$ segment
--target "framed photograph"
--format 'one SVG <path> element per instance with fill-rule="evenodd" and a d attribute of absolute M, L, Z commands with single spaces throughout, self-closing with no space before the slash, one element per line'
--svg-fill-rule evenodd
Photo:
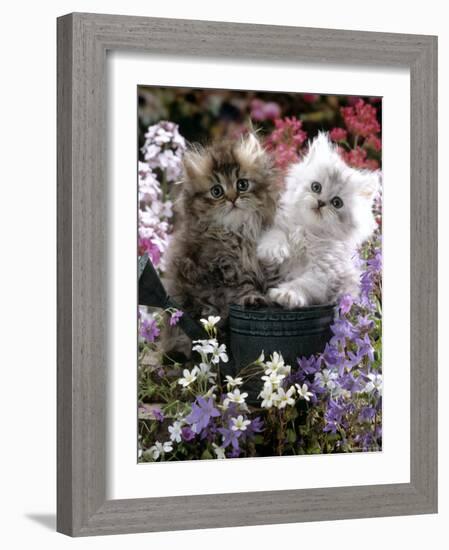
<path fill-rule="evenodd" d="M 75 536 L 430 513 L 437 512 L 437 37 L 71 13 L 58 19 L 58 531 Z"/>

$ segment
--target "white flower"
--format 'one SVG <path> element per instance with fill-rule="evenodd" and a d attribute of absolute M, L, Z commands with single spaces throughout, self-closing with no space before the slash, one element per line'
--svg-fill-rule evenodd
<path fill-rule="evenodd" d="M 208 316 L 207 320 L 203 318 L 199 320 L 203 325 L 206 330 L 213 329 L 218 322 L 220 321 L 220 317 L 218 316 Z"/>
<path fill-rule="evenodd" d="M 271 408 L 274 404 L 277 399 L 277 394 L 273 392 L 273 389 L 271 385 L 267 384 L 266 384 L 261 392 L 258 397 L 262 398 L 261 407 L 264 408 Z"/>
<path fill-rule="evenodd" d="M 295 385 L 297 389 L 298 396 L 306 400 L 308 402 L 313 395 L 313 393 L 308 391 L 308 387 L 305 383 L 301 386 L 300 384 L 295 384 Z"/>
<path fill-rule="evenodd" d="M 156 441 L 154 446 L 150 447 L 147 452 L 148 452 L 150 456 L 153 460 L 157 460 L 159 457 L 163 457 L 165 453 L 171 452 L 173 450 L 173 446 L 171 441 L 163 443 Z"/>
<path fill-rule="evenodd" d="M 284 408 L 288 405 L 294 405 L 295 401 L 292 396 L 293 395 L 294 395 L 296 390 L 294 386 L 291 386 L 286 393 L 283 388 L 279 388 L 278 390 L 278 394 L 276 402 L 276 407 L 280 409 Z"/>
<path fill-rule="evenodd" d="M 232 376 L 228 375 L 226 375 L 227 387 L 229 391 L 233 388 L 238 386 L 242 385 L 243 381 L 244 380 L 240 377 L 233 378 Z"/>
<path fill-rule="evenodd" d="M 198 365 L 199 371 L 199 375 L 207 379 L 209 383 L 214 383 L 217 376 L 217 373 L 211 371 L 211 367 L 208 363 L 202 362 Z"/>
<path fill-rule="evenodd" d="M 182 385 L 185 389 L 187 387 L 194 382 L 197 378 L 199 371 L 198 367 L 195 366 L 192 370 L 192 371 L 187 370 L 189 369 L 184 369 L 183 372 L 183 378 L 178 379 L 178 384 Z"/>
<path fill-rule="evenodd" d="M 211 367 L 208 363 L 202 362 L 198 365 L 200 373 L 205 376 L 209 375 Z"/>
<path fill-rule="evenodd" d="M 240 394 L 240 390 L 237 388 L 232 391 L 233 392 L 228 392 L 226 397 L 223 402 L 223 408 L 226 410 L 230 402 L 240 405 L 240 409 L 247 410 L 247 406 L 245 400 L 248 395 L 249 394 L 245 392 Z"/>
<path fill-rule="evenodd" d="M 231 402 L 239 404 L 245 403 L 245 400 L 248 395 L 249 394 L 245 392 L 241 394 L 239 389 L 235 389 L 231 392 L 227 393 L 227 399 Z"/>
<path fill-rule="evenodd" d="M 208 354 L 213 353 L 214 349 L 218 347 L 218 343 L 216 339 L 210 339 L 206 340 L 199 340 L 193 341 L 194 346 L 191 350 L 199 352 L 204 358 Z"/>
<path fill-rule="evenodd" d="M 170 437 L 171 441 L 174 441 L 178 443 L 181 442 L 181 431 L 182 423 L 179 421 L 175 421 L 173 424 L 168 427 L 168 431 L 170 432 Z"/>
<path fill-rule="evenodd" d="M 380 395 L 382 395 L 382 386 L 383 388 L 382 380 L 382 376 L 383 375 L 379 374 L 370 373 L 367 377 L 371 380 L 366 384 L 365 389 L 365 391 L 370 393 L 376 390 L 377 390 Z"/>
<path fill-rule="evenodd" d="M 216 455 L 217 459 L 226 459 L 225 450 L 224 448 L 213 443 L 213 448 Z"/>
<path fill-rule="evenodd" d="M 265 381 L 265 384 L 269 384 L 274 388 L 276 389 L 280 384 L 285 377 L 285 374 L 281 374 L 277 372 L 271 372 L 271 374 L 262 376 L 261 378 Z"/>
<path fill-rule="evenodd" d="M 205 398 L 210 398 L 211 396 L 214 400 L 216 399 L 216 395 L 213 393 L 216 391 L 217 387 L 216 385 L 213 385 L 204 395 Z"/>
<path fill-rule="evenodd" d="M 271 360 L 266 362 L 265 374 L 269 375 L 273 373 L 278 374 L 289 375 L 291 371 L 291 367 L 285 364 L 284 360 L 281 354 L 277 352 L 274 352 L 271 357 Z"/>
<path fill-rule="evenodd" d="M 246 427 L 251 424 L 251 420 L 244 420 L 242 415 L 240 415 L 236 418 L 231 418 L 231 422 L 233 423 L 231 430 L 236 431 L 244 431 L 248 428 Z"/>
<path fill-rule="evenodd" d="M 331 391 L 331 397 L 335 399 L 341 397 L 347 399 L 351 398 L 351 392 L 348 390 L 339 385 L 336 385 Z"/>
<path fill-rule="evenodd" d="M 264 365 L 265 355 L 264 357 L 264 352 L 263 349 L 260 355 L 255 362 L 255 364 L 262 365 Z"/>
<path fill-rule="evenodd" d="M 221 344 L 219 347 L 218 345 L 213 349 L 212 354 L 211 361 L 216 364 L 217 364 L 221 361 L 220 360 L 224 362 L 228 362 L 228 356 L 226 352 L 226 348 L 225 344 Z"/>
<path fill-rule="evenodd" d="M 329 371 L 328 369 L 324 369 L 320 372 L 316 373 L 314 379 L 321 387 L 326 388 L 326 387 L 330 390 L 334 389 L 337 386 L 335 381 L 338 377 L 338 373 Z"/>

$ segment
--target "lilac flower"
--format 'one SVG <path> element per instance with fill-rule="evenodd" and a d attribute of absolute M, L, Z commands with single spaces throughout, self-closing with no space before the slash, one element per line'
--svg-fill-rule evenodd
<path fill-rule="evenodd" d="M 352 394 L 356 393 L 361 391 L 364 386 L 363 380 L 361 376 L 354 377 L 352 373 L 346 373 L 340 377 L 339 382 L 342 387 L 347 390 Z"/>
<path fill-rule="evenodd" d="M 192 404 L 192 409 L 190 414 L 185 419 L 191 426 L 192 431 L 198 434 L 209 424 L 211 418 L 220 416 L 219 411 L 214 406 L 214 402 L 212 398 L 206 399 L 200 396 L 196 398 L 196 402 Z"/>
<path fill-rule="evenodd" d="M 170 326 L 174 326 L 178 324 L 179 320 L 183 315 L 183 312 L 179 310 L 175 310 L 173 313 L 172 311 L 169 321 Z"/>
<path fill-rule="evenodd" d="M 329 432 L 336 433 L 340 423 L 341 423 L 344 412 L 344 408 L 335 401 L 334 400 L 330 400 L 324 417 L 326 422 L 324 429 L 325 432 Z"/>
<path fill-rule="evenodd" d="M 360 284 L 361 293 L 360 293 L 362 305 L 370 307 L 371 305 L 371 300 L 370 295 L 374 287 L 374 277 L 372 271 L 366 271 L 361 275 Z"/>
<path fill-rule="evenodd" d="M 327 343 L 325 349 L 323 353 L 323 358 L 328 367 L 332 367 L 339 366 L 342 361 L 344 357 L 338 349 L 334 346 Z"/>
<path fill-rule="evenodd" d="M 240 450 L 239 443 L 239 438 L 243 432 L 239 431 L 235 431 L 229 428 L 218 428 L 218 432 L 223 436 L 222 446 L 226 448 L 231 445 L 234 450 Z"/>
<path fill-rule="evenodd" d="M 322 360 L 321 356 L 318 357 L 312 356 L 308 358 L 302 357 L 297 359 L 297 362 L 301 370 L 307 375 L 314 374 L 319 371 L 321 366 Z"/>
<path fill-rule="evenodd" d="M 182 168 L 182 157 L 186 147 L 185 139 L 179 133 L 179 128 L 177 124 L 167 121 L 160 121 L 159 123 L 149 127 L 145 136 L 145 142 L 141 150 L 147 163 L 152 170 L 158 169 L 164 171 L 167 181 L 174 182 L 180 177 Z"/>
<path fill-rule="evenodd" d="M 247 429 L 247 434 L 250 435 L 256 433 L 260 433 L 264 428 L 264 424 L 263 420 L 259 417 L 254 417 L 256 418 L 252 419 L 251 424 Z"/>
<path fill-rule="evenodd" d="M 228 452 L 227 457 L 230 458 L 237 458 L 240 456 L 241 452 L 241 451 L 239 447 L 232 447 L 230 452 Z"/>
<path fill-rule="evenodd" d="M 334 335 L 330 340 L 330 344 L 337 346 L 340 344 L 344 346 L 346 343 L 346 339 L 351 339 L 358 333 L 354 327 L 351 322 L 344 318 L 340 318 L 335 321 L 333 325 L 330 327 Z"/>
<path fill-rule="evenodd" d="M 163 412 L 158 408 L 154 408 L 152 411 L 154 418 L 159 422 L 163 422 L 163 421 L 165 417 Z"/>
<path fill-rule="evenodd" d="M 367 356 L 370 362 L 374 362 L 374 350 L 372 346 L 370 338 L 368 334 L 365 334 L 363 338 L 364 339 L 356 338 L 357 349 L 357 353 L 360 357 Z"/>
<path fill-rule="evenodd" d="M 181 433 L 181 437 L 183 441 L 188 442 L 194 439 L 196 435 L 191 429 L 190 427 L 186 426 L 182 428 Z"/>
<path fill-rule="evenodd" d="M 359 421 L 362 422 L 371 422 L 374 418 L 376 413 L 376 409 L 374 407 L 370 406 L 366 406 L 361 408 L 359 416 Z"/>
<path fill-rule="evenodd" d="M 145 340 L 149 342 L 154 342 L 159 335 L 160 334 L 160 330 L 157 326 L 155 319 L 151 319 L 149 320 L 145 319 L 141 322 L 140 331 L 140 336 Z"/>
<path fill-rule="evenodd" d="M 371 258 L 367 260 L 367 264 L 370 270 L 378 273 L 381 272 L 382 268 L 382 257 L 380 249 L 376 249 L 374 257 Z"/>
<path fill-rule="evenodd" d="M 358 315 L 357 318 L 357 325 L 361 332 L 362 331 L 368 331 L 372 329 L 374 325 L 374 322 L 366 316 Z"/>
<path fill-rule="evenodd" d="M 347 314 L 350 310 L 353 304 L 353 298 L 350 294 L 346 294 L 341 297 L 339 304 L 340 313 L 345 314 Z"/>

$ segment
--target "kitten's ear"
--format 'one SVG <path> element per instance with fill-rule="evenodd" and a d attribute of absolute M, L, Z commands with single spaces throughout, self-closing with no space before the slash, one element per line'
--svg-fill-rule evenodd
<path fill-rule="evenodd" d="M 242 137 L 240 141 L 236 146 L 235 152 L 238 157 L 241 164 L 246 164 L 250 166 L 256 162 L 261 158 L 265 156 L 265 151 L 258 138 L 254 132 L 251 132 L 246 135 Z"/>
<path fill-rule="evenodd" d="M 207 151 L 198 146 L 194 146 L 184 153 L 183 164 L 185 173 L 188 179 L 193 181 L 206 178 L 210 172 L 211 166 L 211 159 Z"/>
<path fill-rule="evenodd" d="M 358 194 L 367 200 L 372 201 L 377 193 L 379 192 L 381 184 L 381 171 L 364 171 L 360 173 L 360 179 L 358 187 Z"/>

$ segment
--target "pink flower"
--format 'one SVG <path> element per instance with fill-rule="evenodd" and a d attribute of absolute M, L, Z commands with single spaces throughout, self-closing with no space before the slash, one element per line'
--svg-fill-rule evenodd
<path fill-rule="evenodd" d="M 154 342 L 159 335 L 161 330 L 157 326 L 156 321 L 153 319 L 148 320 L 144 319 L 141 324 L 140 331 L 140 336 L 145 340 L 149 342 Z"/>
<path fill-rule="evenodd" d="M 156 266 L 159 264 L 161 257 L 161 251 L 159 247 L 151 239 L 139 237 L 138 242 L 138 255 L 141 256 L 147 253 L 153 265 Z"/>
<path fill-rule="evenodd" d="M 332 140 L 337 142 L 341 141 L 345 141 L 347 138 L 347 130 L 337 127 L 331 130 L 329 134 Z"/>
<path fill-rule="evenodd" d="M 314 103 L 320 98 L 320 94 L 303 93 L 302 95 L 302 99 L 307 103 Z"/>
<path fill-rule="evenodd" d="M 278 104 L 274 102 L 267 102 L 264 107 L 264 109 L 265 115 L 267 119 L 273 120 L 280 117 L 281 115 L 281 110 Z"/>
<path fill-rule="evenodd" d="M 279 117 L 281 113 L 281 110 L 278 104 L 274 102 L 266 102 L 258 98 L 252 100 L 250 105 L 251 109 L 250 115 L 253 120 L 258 121 L 273 120 Z"/>
<path fill-rule="evenodd" d="M 290 164 L 298 160 L 302 146 L 307 138 L 307 134 L 302 128 L 302 122 L 294 117 L 274 120 L 275 128 L 266 140 L 266 144 L 268 151 L 272 152 L 277 166 L 284 170 Z"/>
<path fill-rule="evenodd" d="M 348 131 L 353 135 L 365 137 L 378 133 L 380 130 L 380 126 L 377 120 L 377 109 L 370 104 L 366 104 L 362 99 L 358 99 L 353 106 L 345 107 L 341 107 L 341 113 Z"/>
<path fill-rule="evenodd" d="M 341 297 L 339 305 L 340 311 L 343 315 L 349 312 L 353 304 L 353 298 L 350 294 L 346 294 Z"/>
<path fill-rule="evenodd" d="M 382 148 L 382 144 L 380 138 L 374 135 L 370 135 L 365 139 L 364 146 L 369 148 L 372 149 L 377 152 L 381 151 Z"/>
<path fill-rule="evenodd" d="M 346 151 L 341 148 L 339 150 L 340 154 L 345 162 L 349 165 L 358 168 L 364 168 L 372 170 L 375 170 L 379 168 L 379 164 L 377 160 L 367 158 L 367 151 L 358 146 L 356 148 L 349 151 Z"/>
<path fill-rule="evenodd" d="M 183 315 L 183 312 L 179 310 L 175 310 L 171 315 L 169 322 L 170 326 L 174 326 L 178 324 L 179 320 Z"/>

